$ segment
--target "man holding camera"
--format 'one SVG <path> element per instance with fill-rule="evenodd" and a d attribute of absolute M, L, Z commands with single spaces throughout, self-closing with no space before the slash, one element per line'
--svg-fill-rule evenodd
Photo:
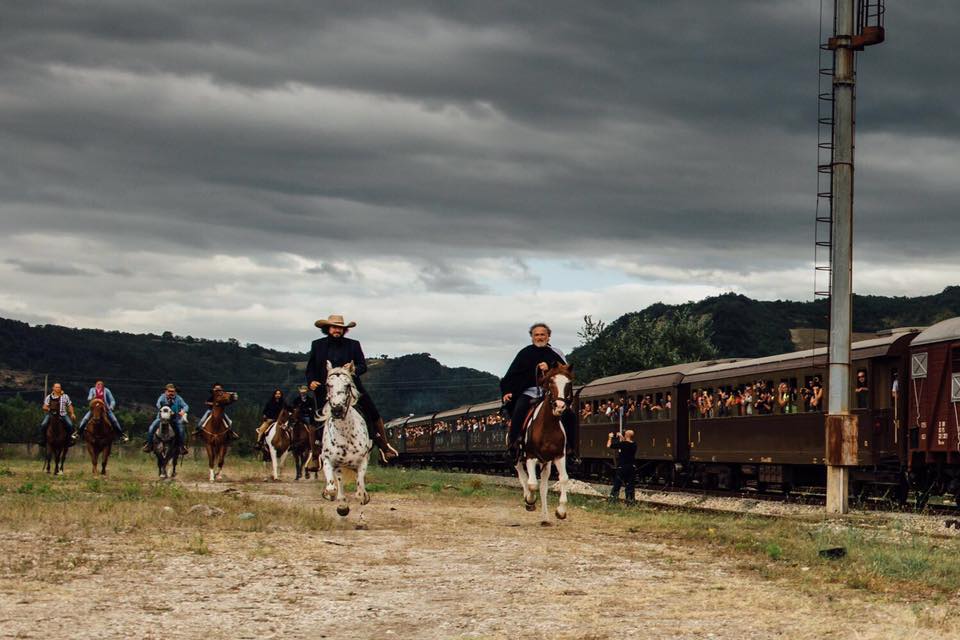
<path fill-rule="evenodd" d="M 618 500 L 621 487 L 624 488 L 625 499 L 627 504 L 635 504 L 635 461 L 637 446 L 634 440 L 634 432 L 626 429 L 621 438 L 620 434 L 612 432 L 608 434 L 607 448 L 618 450 L 617 464 L 610 499 Z"/>

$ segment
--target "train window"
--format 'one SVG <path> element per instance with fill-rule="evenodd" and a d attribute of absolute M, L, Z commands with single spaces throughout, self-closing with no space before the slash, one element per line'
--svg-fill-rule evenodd
<path fill-rule="evenodd" d="M 911 364 L 911 377 L 915 379 L 926 378 L 927 376 L 928 353 L 924 352 L 922 353 L 916 353 L 912 355 Z"/>
<path fill-rule="evenodd" d="M 955 403 L 960 402 L 960 374 L 956 373 L 952 374 L 951 397 L 951 401 Z"/>

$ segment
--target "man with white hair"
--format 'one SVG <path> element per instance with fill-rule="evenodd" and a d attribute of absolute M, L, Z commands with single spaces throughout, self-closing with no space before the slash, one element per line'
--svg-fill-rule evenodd
<path fill-rule="evenodd" d="M 507 447 L 511 455 L 515 456 L 518 452 L 521 429 L 531 406 L 542 399 L 543 393 L 538 380 L 539 375 L 558 364 L 567 364 L 564 353 L 550 344 L 551 330 L 547 323 L 539 322 L 530 327 L 529 332 L 531 343 L 518 352 L 500 383 L 503 402 L 512 418 L 510 424 Z M 575 441 L 576 418 L 568 406 L 561 419 L 566 435 L 568 455 L 570 455 Z"/>

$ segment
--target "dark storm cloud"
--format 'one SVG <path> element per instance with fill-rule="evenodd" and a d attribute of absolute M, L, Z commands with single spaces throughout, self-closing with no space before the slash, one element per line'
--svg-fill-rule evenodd
<path fill-rule="evenodd" d="M 162 247 L 171 252 L 291 253 L 339 258 L 372 252 L 420 257 L 551 254 L 593 257 L 637 251 L 690 267 L 806 260 L 810 257 L 815 182 L 818 2 L 771 1 L 649 3 L 395 2 L 380 7 L 353 2 L 127 2 L 12 2 L 0 7 L 0 193 L 5 234 L 64 224 L 74 233 L 119 239 L 127 252 Z M 945 1 L 924 12 L 891 3 L 888 15 L 890 42 L 864 53 L 861 62 L 858 239 L 889 252 L 911 237 L 931 255 L 948 255 L 956 189 L 938 181 L 931 190 L 919 165 L 902 167 L 877 160 L 865 134 L 889 135 L 925 159 L 932 140 L 956 139 L 955 86 L 938 80 L 956 69 L 949 38 L 929 38 L 931 30 L 949 33 L 960 11 Z M 483 292 L 483 284 L 425 261 L 418 280 L 433 291 Z M 922 72 L 921 59 L 940 60 L 937 75 Z M 909 224 L 909 214 L 922 210 L 925 225 Z M 944 175 L 957 167 L 945 153 Z"/>
<path fill-rule="evenodd" d="M 68 263 L 63 263 L 36 261 L 19 259 L 7 259 L 3 262 L 12 266 L 19 271 L 26 274 L 37 275 L 64 276 L 83 276 L 90 275 L 89 272 Z"/>

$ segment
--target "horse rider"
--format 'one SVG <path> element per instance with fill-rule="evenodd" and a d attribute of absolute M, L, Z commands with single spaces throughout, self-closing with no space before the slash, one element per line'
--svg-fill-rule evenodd
<path fill-rule="evenodd" d="M 214 383 L 211 388 L 208 398 L 205 404 L 207 408 L 195 425 L 194 437 L 199 437 L 208 419 L 212 412 L 212 408 L 214 403 L 214 396 L 217 391 L 224 391 L 223 385 L 219 383 Z M 235 440 L 241 437 L 232 427 L 232 420 L 224 410 L 223 418 L 227 426 L 230 440 Z"/>
<path fill-rule="evenodd" d="M 331 315 L 326 319 L 316 320 L 315 325 L 327 336 L 313 341 L 306 371 L 307 384 L 314 392 L 318 407 L 324 407 L 326 402 L 327 361 L 336 368 L 352 362 L 355 368 L 355 383 L 360 395 L 356 406 L 365 420 L 370 438 L 379 447 L 382 460 L 387 461 L 398 455 L 397 451 L 387 442 L 382 419 L 369 394 L 363 388 L 360 377 L 367 371 L 366 361 L 359 341 L 344 337 L 348 330 L 356 326 L 355 322 L 345 323 L 343 315 Z"/>
<path fill-rule="evenodd" d="M 255 448 L 259 449 L 263 449 L 263 439 L 272 424 L 276 422 L 282 412 L 290 410 L 285 400 L 283 391 L 279 388 L 275 388 L 270 398 L 263 407 L 261 425 L 256 429 L 257 436 Z"/>
<path fill-rule="evenodd" d="M 103 401 L 106 408 L 108 418 L 119 438 L 124 442 L 128 442 L 129 438 L 124 432 L 119 422 L 114 413 L 116 403 L 114 397 L 109 388 L 105 387 L 104 380 L 96 380 L 94 386 L 89 389 L 87 399 L 88 404 L 96 399 Z M 82 439 L 85 427 L 91 416 L 91 412 L 89 409 L 81 420 L 77 430 L 72 437 L 73 440 Z"/>
<path fill-rule="evenodd" d="M 290 404 L 290 411 L 299 411 L 300 420 L 308 426 L 312 425 L 314 417 L 315 408 L 308 394 L 309 388 L 305 385 L 298 386 L 298 395 Z"/>
<path fill-rule="evenodd" d="M 154 435 L 160 423 L 160 409 L 165 406 L 169 407 L 173 413 L 173 423 L 180 441 L 180 451 L 181 455 L 187 454 L 186 437 L 183 421 L 189 409 L 188 405 L 177 392 L 176 386 L 172 384 L 166 384 L 164 393 L 159 396 L 156 405 L 158 412 L 157 416 L 148 429 L 147 441 L 143 448 L 144 453 L 152 451 Z"/>
<path fill-rule="evenodd" d="M 73 436 L 74 426 L 73 421 L 76 419 L 72 401 L 67 394 L 63 392 L 62 387 L 60 383 L 54 383 L 51 390 L 44 400 L 42 408 L 46 414 L 40 424 L 39 435 L 39 442 L 41 446 L 46 445 L 46 429 L 49 423 L 51 415 L 55 413 L 59 414 L 67 428 L 68 442 L 68 446 L 73 445 Z"/>
<path fill-rule="evenodd" d="M 559 364 L 567 364 L 564 353 L 549 343 L 552 331 L 546 323 L 538 322 L 530 327 L 529 332 L 532 344 L 525 347 L 518 352 L 500 383 L 502 399 L 511 418 L 507 447 L 512 457 L 519 453 L 519 441 L 522 427 L 532 405 L 544 397 L 539 382 L 539 375 Z M 576 420 L 569 407 L 564 412 L 561 419 L 565 431 L 567 446 L 567 455 L 571 457 L 575 436 Z"/>

